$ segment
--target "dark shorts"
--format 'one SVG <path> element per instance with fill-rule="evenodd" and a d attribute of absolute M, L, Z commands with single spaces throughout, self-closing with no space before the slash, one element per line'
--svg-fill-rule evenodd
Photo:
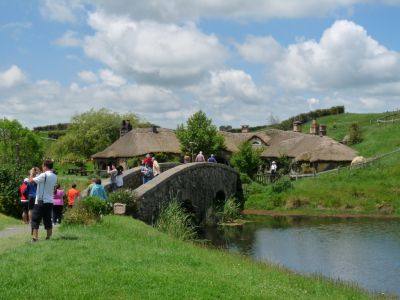
<path fill-rule="evenodd" d="M 33 208 L 31 226 L 32 229 L 39 229 L 39 226 L 42 219 L 43 219 L 43 223 L 46 230 L 48 229 L 52 229 L 52 214 L 53 204 L 51 203 L 45 203 L 42 205 L 35 204 Z"/>
<path fill-rule="evenodd" d="M 29 196 L 29 204 L 28 206 L 29 210 L 32 210 L 34 206 L 35 200 L 35 196 Z"/>
<path fill-rule="evenodd" d="M 28 201 L 24 202 L 21 201 L 21 203 L 20 201 L 23 212 L 27 212 L 28 211 L 28 207 L 29 203 Z"/>

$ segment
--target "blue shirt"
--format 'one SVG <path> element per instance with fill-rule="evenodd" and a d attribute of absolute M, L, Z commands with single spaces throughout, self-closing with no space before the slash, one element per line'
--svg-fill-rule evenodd
<path fill-rule="evenodd" d="M 91 196 L 93 196 L 98 197 L 104 200 L 108 199 L 107 198 L 107 195 L 104 188 L 101 184 L 96 184 L 91 188 L 90 195 Z"/>

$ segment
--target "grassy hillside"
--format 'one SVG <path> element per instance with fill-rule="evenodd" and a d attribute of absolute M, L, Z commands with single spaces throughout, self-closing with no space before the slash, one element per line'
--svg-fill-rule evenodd
<path fill-rule="evenodd" d="M 85 227 L 73 227 L 61 228 L 50 241 L 41 240 L 33 245 L 23 242 L 18 246 L 0 251 L 0 269 L 8 272 L 0 272 L 0 296 L 5 299 L 233 299 L 366 299 L 371 296 L 355 288 L 314 276 L 302 276 L 275 266 L 254 262 L 241 256 L 228 254 L 224 251 L 214 250 L 175 240 L 138 221 L 125 217 L 108 216 L 101 224 Z"/>
<path fill-rule="evenodd" d="M 262 186 L 254 183 L 247 188 L 247 201 L 245 205 L 247 209 L 262 209 L 282 211 L 299 211 L 307 213 L 340 213 L 381 214 L 400 215 L 400 190 L 399 186 L 400 168 L 398 162 L 400 158 L 400 153 L 396 153 L 361 169 L 351 169 L 292 182 L 292 187 L 281 193 L 272 192 L 272 186 Z M 316 121 L 320 124 L 327 124 L 328 136 L 340 141 L 348 134 L 352 123 L 357 123 L 362 131 L 363 142 L 351 146 L 361 155 L 367 157 L 374 157 L 400 148 L 400 122 L 394 123 L 379 124 L 375 121 L 392 113 L 368 114 L 357 114 L 347 113 L 345 114 L 322 117 Z M 305 123 L 302 129 L 305 134 L 309 132 L 310 123 Z"/>
<path fill-rule="evenodd" d="M 7 227 L 17 225 L 21 225 L 23 224 L 21 220 L 18 220 L 14 218 L 10 217 L 0 213 L 0 230 L 1 230 Z"/>
<path fill-rule="evenodd" d="M 363 141 L 358 144 L 350 146 L 358 151 L 361 156 L 370 157 L 388 152 L 400 147 L 400 122 L 395 123 L 377 124 L 376 120 L 392 113 L 364 114 L 344 113 L 346 114 L 328 116 L 317 119 L 317 123 L 327 125 L 327 130 L 328 136 L 340 141 L 348 134 L 352 123 L 357 123 L 362 131 Z M 302 128 L 303 132 L 309 133 L 310 123 L 305 123 Z"/>

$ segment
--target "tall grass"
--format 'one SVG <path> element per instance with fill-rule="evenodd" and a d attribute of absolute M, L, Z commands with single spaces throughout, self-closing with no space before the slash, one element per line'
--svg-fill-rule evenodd
<path fill-rule="evenodd" d="M 236 200 L 234 197 L 229 197 L 224 204 L 223 209 L 218 215 L 222 223 L 232 222 L 238 218 L 239 218 L 241 214 L 239 213 L 241 212 L 240 205 Z"/>
<path fill-rule="evenodd" d="M 171 236 L 180 240 L 190 240 L 195 238 L 196 234 L 195 227 L 191 221 L 191 216 L 185 212 L 176 199 L 172 199 L 172 201 L 166 207 L 162 209 L 158 219 L 156 223 L 156 228 L 162 232 L 166 233 Z"/>

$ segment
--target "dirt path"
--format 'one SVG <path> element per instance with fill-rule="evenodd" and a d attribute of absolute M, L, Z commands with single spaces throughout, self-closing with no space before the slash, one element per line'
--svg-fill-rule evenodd
<path fill-rule="evenodd" d="M 357 214 L 344 214 L 340 213 L 336 214 L 324 214 L 312 213 L 290 212 L 279 212 L 267 210 L 263 210 L 247 209 L 248 210 L 243 210 L 242 213 L 246 215 L 253 215 L 276 216 L 302 216 L 321 217 L 325 217 L 348 218 L 362 218 L 385 219 L 399 219 L 400 217 L 399 216 L 387 215 L 379 215 Z"/>
<path fill-rule="evenodd" d="M 19 234 L 22 233 L 26 233 L 30 234 L 31 230 L 31 229 L 30 225 L 15 225 L 6 228 L 2 230 L 0 230 L 0 238 L 6 237 Z"/>

